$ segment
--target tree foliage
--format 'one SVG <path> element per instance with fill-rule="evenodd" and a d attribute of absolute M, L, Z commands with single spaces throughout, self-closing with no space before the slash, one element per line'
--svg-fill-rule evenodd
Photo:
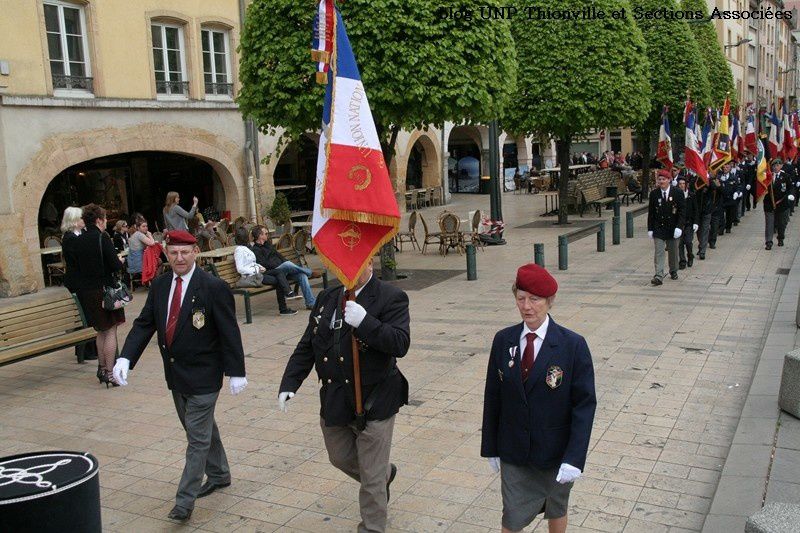
<path fill-rule="evenodd" d="M 689 25 L 697 43 L 706 68 L 710 87 L 710 102 L 712 106 L 721 108 L 725 99 L 726 95 L 730 94 L 732 106 L 738 105 L 738 96 L 735 89 L 732 72 L 716 34 L 714 24 L 710 23 L 694 24 Z M 701 11 L 706 21 L 709 15 L 706 0 L 681 0 L 681 8 L 684 10 Z"/>
<path fill-rule="evenodd" d="M 649 131 L 658 128 L 663 105 L 668 105 L 670 109 L 670 120 L 672 124 L 681 124 L 687 89 L 691 92 L 692 99 L 702 105 L 710 105 L 710 87 L 706 68 L 697 43 L 686 21 L 675 19 L 650 19 L 642 18 L 636 21 L 644 36 L 650 65 L 649 78 L 652 89 L 650 112 L 642 125 Z M 632 0 L 631 4 L 641 7 L 645 11 L 654 11 L 664 9 L 668 12 L 678 10 L 675 0 Z"/>
<path fill-rule="evenodd" d="M 565 139 L 594 128 L 621 127 L 633 125 L 642 121 L 650 108 L 650 89 L 647 78 L 648 67 L 642 35 L 631 18 L 611 19 L 610 12 L 629 6 L 626 0 L 601 0 L 591 4 L 608 15 L 605 20 L 529 20 L 523 17 L 513 19 L 512 26 L 519 62 L 517 89 L 513 104 L 503 116 L 503 127 L 519 133 L 543 132 L 554 138 Z M 568 0 L 536 0 L 519 2 L 517 8 L 529 7 L 556 10 L 575 9 L 575 2 Z"/>
<path fill-rule="evenodd" d="M 496 117 L 508 103 L 516 81 L 516 58 L 508 21 L 468 21 L 438 16 L 440 7 L 475 7 L 466 1 L 422 0 L 348 0 L 339 6 L 345 23 L 379 133 L 386 135 L 389 128 L 411 129 L 451 121 L 487 121 Z M 242 88 L 237 100 L 244 113 L 254 119 L 263 132 L 272 133 L 281 127 L 290 138 L 297 138 L 304 132 L 319 129 L 324 89 L 313 82 L 316 66 L 310 59 L 311 28 L 316 6 L 314 1 L 280 0 L 254 0 L 249 6 L 241 38 L 240 76 Z M 501 0 L 489 0 L 486 5 L 501 5 Z"/>

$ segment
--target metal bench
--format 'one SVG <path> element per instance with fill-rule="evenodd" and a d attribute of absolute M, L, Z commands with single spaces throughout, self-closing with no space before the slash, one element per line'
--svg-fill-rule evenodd
<path fill-rule="evenodd" d="M 56 293 L 56 297 L 49 296 L 4 307 L 0 311 L 0 366 L 70 347 L 83 345 L 94 340 L 97 335 L 96 331 L 88 326 L 81 306 L 76 296 L 64 290 Z M 82 350 L 79 350 L 79 362 L 83 362 Z"/>
<path fill-rule="evenodd" d="M 587 206 L 592 206 L 596 207 L 598 213 L 598 217 L 602 217 L 602 208 L 616 201 L 616 197 L 605 197 L 605 187 L 600 185 L 594 185 L 581 190 L 583 201 L 581 205 L 580 216 L 582 216 Z"/>

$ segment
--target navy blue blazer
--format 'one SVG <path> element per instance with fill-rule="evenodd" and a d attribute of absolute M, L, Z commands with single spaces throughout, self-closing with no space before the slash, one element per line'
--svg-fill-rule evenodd
<path fill-rule="evenodd" d="M 532 465 L 541 469 L 557 467 L 563 462 L 584 470 L 596 405 L 593 364 L 588 346 L 583 337 L 555 323 L 551 316 L 548 329 L 528 380 L 524 384 L 521 375 L 521 350 L 519 345 L 524 323 L 500 330 L 495 336 L 488 365 L 485 389 L 482 434 L 481 455 L 485 457 L 499 457 L 502 461 L 517 465 Z"/>

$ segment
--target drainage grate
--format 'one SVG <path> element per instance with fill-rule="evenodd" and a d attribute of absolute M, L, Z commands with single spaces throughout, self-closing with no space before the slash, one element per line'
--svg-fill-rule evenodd
<path fill-rule="evenodd" d="M 776 274 L 781 275 L 788 275 L 790 272 L 790 268 L 779 268 L 776 270 Z"/>

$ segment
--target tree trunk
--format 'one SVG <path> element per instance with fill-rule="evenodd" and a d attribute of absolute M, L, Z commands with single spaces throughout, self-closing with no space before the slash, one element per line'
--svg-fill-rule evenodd
<path fill-rule="evenodd" d="M 568 190 L 570 158 L 571 138 L 570 136 L 556 140 L 557 159 L 560 165 L 559 192 L 558 224 L 568 224 L 568 215 L 567 211 L 568 195 Z"/>
<path fill-rule="evenodd" d="M 394 242 L 387 242 L 381 249 L 380 253 L 381 279 L 385 281 L 391 281 L 397 279 L 395 252 Z M 384 157 L 387 168 L 387 172 L 389 171 L 391 162 L 394 156 L 396 142 L 399 132 L 398 126 L 390 126 L 391 133 L 389 142 L 384 151 Z M 378 130 L 379 138 L 382 138 L 382 132 L 383 128 Z"/>
<path fill-rule="evenodd" d="M 642 195 L 641 197 L 643 201 L 648 197 L 649 191 L 649 180 L 651 156 L 651 130 L 645 126 L 641 132 L 637 132 L 637 136 L 639 137 L 640 147 L 642 151 L 642 167 L 640 181 Z"/>

